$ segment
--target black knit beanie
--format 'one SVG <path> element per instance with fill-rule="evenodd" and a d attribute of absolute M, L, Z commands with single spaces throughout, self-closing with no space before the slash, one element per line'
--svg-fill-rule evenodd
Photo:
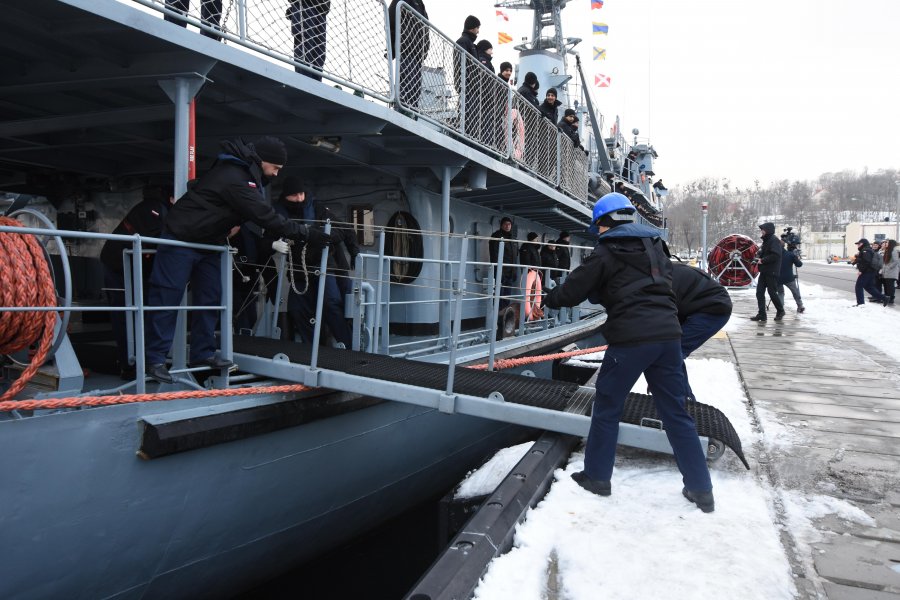
<path fill-rule="evenodd" d="M 282 166 L 286 164 L 287 158 L 287 152 L 285 146 L 282 141 L 275 137 L 267 136 L 256 141 L 253 145 L 257 155 L 262 161 Z"/>
<path fill-rule="evenodd" d="M 464 31 L 468 31 L 480 27 L 481 24 L 479 19 L 472 15 L 466 17 L 464 24 Z"/>

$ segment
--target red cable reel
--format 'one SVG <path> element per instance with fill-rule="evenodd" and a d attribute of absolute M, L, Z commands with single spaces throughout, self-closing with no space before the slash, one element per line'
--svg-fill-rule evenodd
<path fill-rule="evenodd" d="M 750 237 L 738 234 L 731 234 L 718 242 L 710 251 L 708 258 L 709 272 L 714 277 L 725 287 L 746 287 L 751 285 L 758 272 L 757 266 L 752 262 L 758 251 L 758 246 Z"/>

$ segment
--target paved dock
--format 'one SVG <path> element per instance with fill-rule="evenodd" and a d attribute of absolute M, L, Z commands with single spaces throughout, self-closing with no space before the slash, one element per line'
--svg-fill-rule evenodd
<path fill-rule="evenodd" d="M 834 600 L 887 600 L 900 598 L 900 365 L 877 348 L 862 341 L 824 334 L 804 323 L 804 315 L 797 315 L 790 300 L 784 321 L 774 322 L 774 309 L 767 324 L 758 324 L 748 319 L 756 312 L 755 297 L 752 291 L 732 294 L 736 309 L 727 333 L 709 341 L 693 358 L 718 358 L 735 363 L 744 384 L 753 412 L 770 411 L 784 427 L 784 431 L 765 431 L 767 418 L 757 422 L 769 438 L 797 433 L 796 440 L 758 446 L 754 468 L 776 488 L 817 496 L 827 495 L 850 503 L 873 518 L 869 527 L 830 515 L 813 522 L 822 539 L 810 544 L 798 543 L 788 532 L 781 535 L 801 597 Z M 886 342 L 896 344 L 896 331 L 886 331 Z"/>

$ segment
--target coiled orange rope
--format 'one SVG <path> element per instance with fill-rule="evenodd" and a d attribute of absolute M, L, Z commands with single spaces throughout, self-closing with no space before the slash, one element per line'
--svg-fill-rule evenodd
<path fill-rule="evenodd" d="M 34 236 L 4 232 L 0 234 L 0 306 L 15 307 L 48 307 L 57 305 L 54 283 L 41 245 Z M 41 312 L 20 312 L 0 311 L 0 354 L 10 354 L 27 348 L 39 339 L 39 344 L 30 364 L 6 392 L 0 398 L 0 403 L 10 399 L 20 392 L 44 362 L 51 347 L 57 314 L 51 311 Z M 0 216 L 0 225 L 22 227 L 21 223 L 13 219 Z"/>
<path fill-rule="evenodd" d="M 11 401 L 0 402 L 0 411 L 50 409 L 73 408 L 84 406 L 102 406 L 146 402 L 165 401 L 211 397 L 227 397 L 268 394 L 291 393 L 314 389 L 300 384 L 290 384 L 286 385 L 238 388 L 215 390 L 195 390 L 155 393 L 108 396 L 86 396 L 66 398 L 35 400 Z"/>
<path fill-rule="evenodd" d="M 497 360 L 494 365 L 494 369 L 497 370 L 547 361 L 567 358 L 606 350 L 609 347 L 605 345 L 596 347 L 552 354 Z M 466 367 L 478 370 L 486 370 L 489 364 L 480 364 Z"/>

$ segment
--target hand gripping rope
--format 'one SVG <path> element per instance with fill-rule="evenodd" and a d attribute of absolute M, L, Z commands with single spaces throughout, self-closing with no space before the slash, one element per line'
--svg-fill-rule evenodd
<path fill-rule="evenodd" d="M 0 305 L 10 307 L 48 307 L 57 305 L 55 286 L 41 245 L 34 236 L 10 233 L 0 233 L 0 276 L 3 280 L 0 290 Z M 7 391 L 0 398 L 0 402 L 11 399 L 22 390 L 45 360 L 52 345 L 57 314 L 53 311 L 39 312 L 22 312 L 0 311 L 0 354 L 11 354 L 27 348 L 39 340 L 38 347 L 29 365 Z M 22 223 L 7 217 L 0 217 L 0 225 L 22 227 Z"/>

